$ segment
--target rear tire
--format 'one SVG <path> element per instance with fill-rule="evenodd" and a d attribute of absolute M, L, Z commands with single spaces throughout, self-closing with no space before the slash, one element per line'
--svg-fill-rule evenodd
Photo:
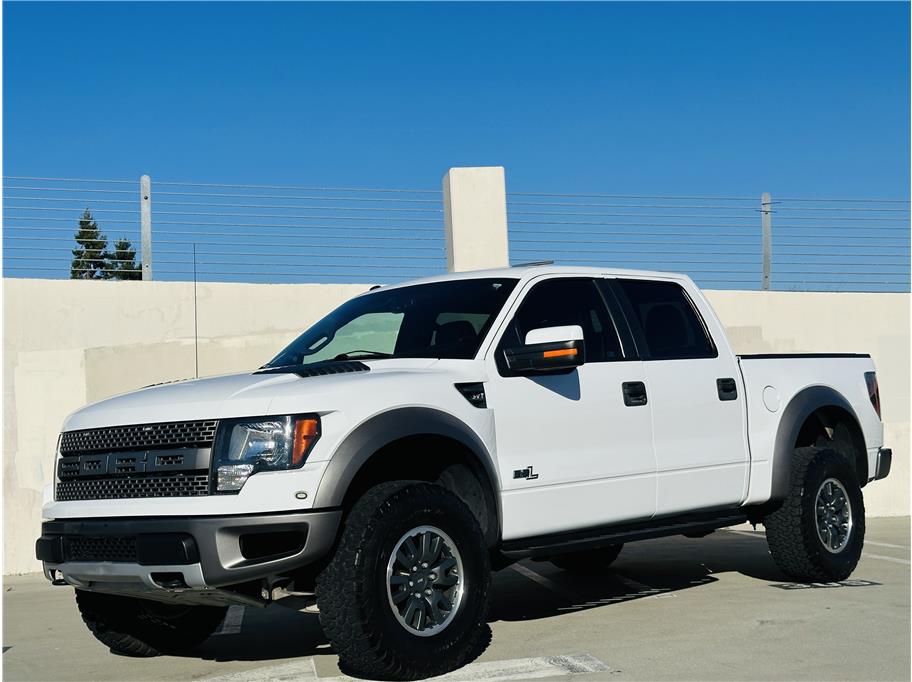
<path fill-rule="evenodd" d="M 553 565 L 566 571 L 583 575 L 598 575 L 602 573 L 615 561 L 623 547 L 623 543 L 602 548 L 559 555 L 549 559 Z"/>
<path fill-rule="evenodd" d="M 347 515 L 338 546 L 329 564 L 316 579 L 316 594 L 321 623 L 340 660 L 340 666 L 345 673 L 372 678 L 407 680 L 438 676 L 460 667 L 476 656 L 488 630 L 486 620 L 490 587 L 489 557 L 480 526 L 469 508 L 454 494 L 439 486 L 423 483 L 394 482 L 377 485 L 366 492 Z"/>
<path fill-rule="evenodd" d="M 800 581 L 815 582 L 839 581 L 848 578 L 855 568 L 862 552 L 865 530 L 865 521 L 863 497 L 853 467 L 834 450 L 812 447 L 794 449 L 789 493 L 780 507 L 763 521 L 771 555 L 779 568 L 789 576 Z"/>
<path fill-rule="evenodd" d="M 118 595 L 92 592 L 76 589 L 76 601 L 84 622 L 95 637 L 114 653 L 134 657 L 150 657 L 162 654 L 175 654 L 184 652 L 203 642 L 220 626 L 228 607 L 215 607 L 175 605 Z"/>

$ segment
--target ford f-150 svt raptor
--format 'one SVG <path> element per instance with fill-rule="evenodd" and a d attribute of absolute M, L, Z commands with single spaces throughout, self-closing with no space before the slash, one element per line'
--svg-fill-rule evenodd
<path fill-rule="evenodd" d="M 800 581 L 831 581 L 847 578 L 860 558 L 865 528 L 862 486 L 889 473 L 892 453 L 883 446 L 875 366 L 867 354 L 735 356 L 708 301 L 686 275 L 545 265 L 453 274 L 374 289 L 339 306 L 257 371 L 154 386 L 89 405 L 68 417 L 59 439 L 54 484 L 47 488 L 37 554 L 50 581 L 75 586 L 77 605 L 93 635 L 116 652 L 142 656 L 192 647 L 212 634 L 230 604 L 265 605 L 280 597 L 312 598 L 344 670 L 365 676 L 410 679 L 440 674 L 462 665 L 477 647 L 485 622 L 491 571 L 522 558 L 548 559 L 567 571 L 603 572 L 626 542 L 674 534 L 698 535 L 747 521 L 765 525 L 770 552 L 782 571 Z"/>

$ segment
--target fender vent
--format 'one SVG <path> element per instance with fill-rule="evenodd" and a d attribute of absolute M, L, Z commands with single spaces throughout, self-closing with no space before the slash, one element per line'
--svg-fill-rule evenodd
<path fill-rule="evenodd" d="M 370 371 L 370 367 L 362 362 L 358 361 L 337 361 L 329 360 L 309 364 L 274 367 L 269 367 L 258 370 L 255 374 L 279 374 L 292 373 L 304 378 L 309 377 L 330 375 L 359 372 Z"/>

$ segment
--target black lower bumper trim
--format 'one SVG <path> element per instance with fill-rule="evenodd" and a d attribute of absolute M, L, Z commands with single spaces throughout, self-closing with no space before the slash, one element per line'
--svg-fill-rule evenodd
<path fill-rule="evenodd" d="M 881 448 L 879 451 L 877 461 L 877 466 L 874 479 L 879 480 L 887 477 L 890 473 L 892 461 L 892 450 L 888 448 Z"/>
<path fill-rule="evenodd" d="M 284 573 L 320 560 L 330 551 L 335 541 L 341 517 L 341 510 L 312 512 L 233 516 L 182 517 L 144 517 L 55 520 L 42 523 L 42 535 L 36 543 L 36 557 L 49 564 L 60 564 L 70 561 L 129 561 L 145 566 L 173 566 L 199 563 L 207 586 L 220 587 Z M 89 538 L 92 547 L 105 548 L 105 540 L 135 542 L 135 560 L 109 556 L 92 559 L 87 554 L 78 559 L 70 554 L 70 542 L 84 543 Z M 250 551 L 251 537 L 257 541 L 259 549 L 255 552 Z M 278 543 L 275 552 L 270 552 L 268 544 L 273 538 Z M 290 544 L 289 537 L 299 538 L 297 542 Z"/>

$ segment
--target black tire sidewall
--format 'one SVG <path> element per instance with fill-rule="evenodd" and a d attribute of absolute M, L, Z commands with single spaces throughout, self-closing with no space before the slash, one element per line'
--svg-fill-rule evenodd
<path fill-rule="evenodd" d="M 839 580 L 847 578 L 853 571 L 860 557 L 863 548 L 865 529 L 865 518 L 863 496 L 854 471 L 847 461 L 834 451 L 828 450 L 819 453 L 808 466 L 805 477 L 802 498 L 802 515 L 801 524 L 807 550 L 811 554 L 812 561 L 822 567 L 825 573 Z M 817 531 L 816 510 L 816 498 L 819 488 L 829 477 L 838 480 L 846 490 L 851 508 L 852 530 L 847 544 L 842 550 L 836 553 L 829 552 L 824 546 Z"/>
<path fill-rule="evenodd" d="M 433 507 L 429 505 L 414 506 L 394 503 L 380 518 L 375 517 L 371 535 L 365 538 L 360 558 L 364 561 L 361 571 L 363 589 L 359 598 L 364 616 L 374 613 L 379 622 L 386 645 L 409 656 L 416 667 L 438 664 L 441 659 L 450 657 L 453 650 L 472 637 L 473 631 L 485 624 L 489 574 L 486 551 L 480 530 L 471 513 L 454 495 L 438 487 L 440 493 Z M 396 618 L 389 603 L 386 573 L 391 553 L 399 539 L 409 531 L 420 526 L 433 526 L 445 532 L 453 541 L 462 561 L 466 586 L 458 608 L 449 625 L 436 635 L 420 636 L 410 633 Z M 394 500 L 399 497 L 407 498 L 409 490 L 405 489 L 393 495 Z"/>

